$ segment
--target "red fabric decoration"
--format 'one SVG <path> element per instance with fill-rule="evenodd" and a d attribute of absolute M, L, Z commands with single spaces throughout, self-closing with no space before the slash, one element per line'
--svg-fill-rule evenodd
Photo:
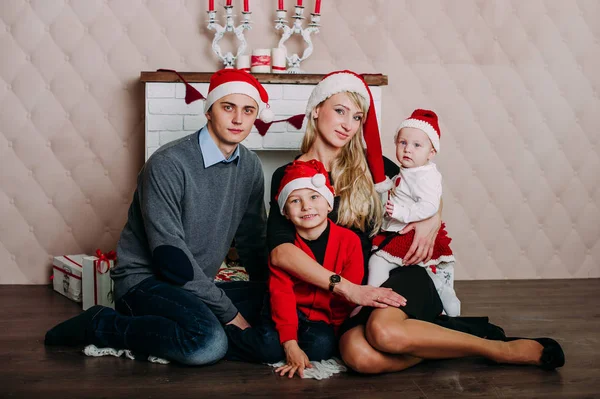
<path fill-rule="evenodd" d="M 256 120 L 254 124 L 258 131 L 261 136 L 265 135 L 270 127 L 273 123 L 286 122 L 290 124 L 297 129 L 301 129 L 305 115 L 303 114 L 299 114 L 290 117 L 286 119 L 277 120 L 267 123 L 266 123 L 259 119 Z"/>
<path fill-rule="evenodd" d="M 174 70 L 168 69 L 158 69 L 157 72 L 170 72 L 174 73 L 181 79 L 184 84 L 186 88 L 186 92 L 185 99 L 186 104 L 189 104 L 197 100 L 204 100 L 205 98 L 199 91 L 189 84 L 186 80 L 181 74 Z"/>

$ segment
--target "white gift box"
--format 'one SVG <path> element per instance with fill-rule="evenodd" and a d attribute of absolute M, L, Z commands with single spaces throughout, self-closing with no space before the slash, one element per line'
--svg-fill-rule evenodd
<path fill-rule="evenodd" d="M 71 255 L 57 256 L 53 258 L 53 287 L 55 291 L 76 302 L 82 302 L 82 261 L 86 254 L 79 254 L 77 255 Z"/>
<path fill-rule="evenodd" d="M 113 282 L 110 276 L 110 271 L 114 266 L 114 260 L 109 260 L 99 261 L 99 258 L 95 256 L 85 256 L 83 259 L 83 311 L 95 305 L 101 305 L 114 308 L 113 289 Z"/>

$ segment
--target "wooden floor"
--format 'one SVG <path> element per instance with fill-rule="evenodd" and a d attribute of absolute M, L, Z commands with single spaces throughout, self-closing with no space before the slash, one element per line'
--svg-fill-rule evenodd
<path fill-rule="evenodd" d="M 266 366 L 223 361 L 214 366 L 199 368 L 186 367 L 173 364 L 161 365 L 119 358 L 88 358 L 74 348 L 44 348 L 43 337 L 46 330 L 80 311 L 77 305 L 44 286 L 0 286 L 0 397 L 56 398 L 145 397 L 149 398 L 294 397 L 310 399 L 335 397 L 354 398 L 368 397 L 421 398 L 490 397 L 513 398 L 600 398 L 600 310 L 598 306 L 600 280 L 500 281 L 457 282 L 457 293 L 463 302 L 463 315 L 489 315 L 493 322 L 504 327 L 509 335 L 534 337 L 551 336 L 562 344 L 566 354 L 566 366 L 553 373 L 530 367 L 492 365 L 479 358 L 427 362 L 400 373 L 376 376 L 363 376 L 347 373 L 322 381 L 279 378 Z"/>

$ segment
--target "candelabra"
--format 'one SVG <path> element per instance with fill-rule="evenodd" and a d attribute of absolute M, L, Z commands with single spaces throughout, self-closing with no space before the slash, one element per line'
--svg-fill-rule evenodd
<path fill-rule="evenodd" d="M 208 11 L 208 18 L 209 20 L 207 28 L 216 32 L 212 42 L 212 49 L 223 62 L 226 68 L 233 68 L 235 61 L 239 55 L 243 54 L 247 46 L 247 42 L 243 31 L 251 29 L 250 20 L 251 12 L 242 11 L 242 23 L 236 27 L 234 25 L 233 6 L 225 4 L 226 20 L 225 26 L 216 23 L 216 11 L 212 10 Z M 233 32 L 240 43 L 235 56 L 230 52 L 223 54 L 218 43 L 223 37 L 226 32 Z"/>
<path fill-rule="evenodd" d="M 295 5 L 295 13 L 292 17 L 294 20 L 292 27 L 288 26 L 288 21 L 285 20 L 286 10 L 276 10 L 277 17 L 275 27 L 278 30 L 283 30 L 282 36 L 277 47 L 284 49 L 288 65 L 288 73 L 304 73 L 300 68 L 300 63 L 309 57 L 313 51 L 313 46 L 310 34 L 319 32 L 320 13 L 311 13 L 311 21 L 306 29 L 302 27 L 303 20 L 305 19 L 303 15 L 304 7 Z M 289 56 L 284 43 L 294 34 L 300 34 L 307 46 L 304 50 L 302 56 L 295 54 Z"/>

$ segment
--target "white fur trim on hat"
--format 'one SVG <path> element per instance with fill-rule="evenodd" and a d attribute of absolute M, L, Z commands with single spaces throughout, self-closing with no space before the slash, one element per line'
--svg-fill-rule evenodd
<path fill-rule="evenodd" d="M 266 105 L 261 99 L 259 91 L 252 84 L 242 81 L 230 81 L 219 85 L 209 92 L 204 104 L 204 112 L 206 113 L 216 101 L 225 96 L 232 94 L 243 94 L 253 98 L 259 107 L 258 112 L 259 115 Z"/>
<path fill-rule="evenodd" d="M 388 191 L 394 187 L 393 183 L 390 178 L 386 176 L 386 179 L 383 181 L 375 184 L 375 188 L 376 192 L 381 193 L 387 192 Z"/>
<path fill-rule="evenodd" d="M 405 119 L 400 125 L 396 131 L 395 140 L 397 140 L 397 137 L 401 129 L 406 127 L 415 128 L 420 130 L 427 134 L 435 150 L 439 153 L 440 149 L 440 138 L 437 132 L 431 124 L 422 120 L 418 119 Z"/>
<path fill-rule="evenodd" d="M 333 208 L 334 199 L 334 195 L 325 183 L 325 176 L 321 174 L 317 174 L 311 177 L 305 177 L 292 180 L 282 188 L 278 196 L 278 204 L 282 215 L 284 215 L 284 208 L 288 198 L 293 191 L 296 190 L 306 188 L 314 190 L 323 196 L 327 201 L 329 205 Z M 316 186 L 322 181 L 324 183 L 320 186 Z M 322 176 L 322 179 L 321 179 L 316 176 Z"/>
<path fill-rule="evenodd" d="M 306 117 L 310 119 L 310 115 L 313 109 L 322 102 L 335 94 L 348 91 L 357 93 L 363 97 L 368 105 L 370 102 L 370 97 L 364 82 L 355 75 L 347 73 L 336 73 L 324 78 L 313 90 L 309 98 L 306 109 Z"/>

